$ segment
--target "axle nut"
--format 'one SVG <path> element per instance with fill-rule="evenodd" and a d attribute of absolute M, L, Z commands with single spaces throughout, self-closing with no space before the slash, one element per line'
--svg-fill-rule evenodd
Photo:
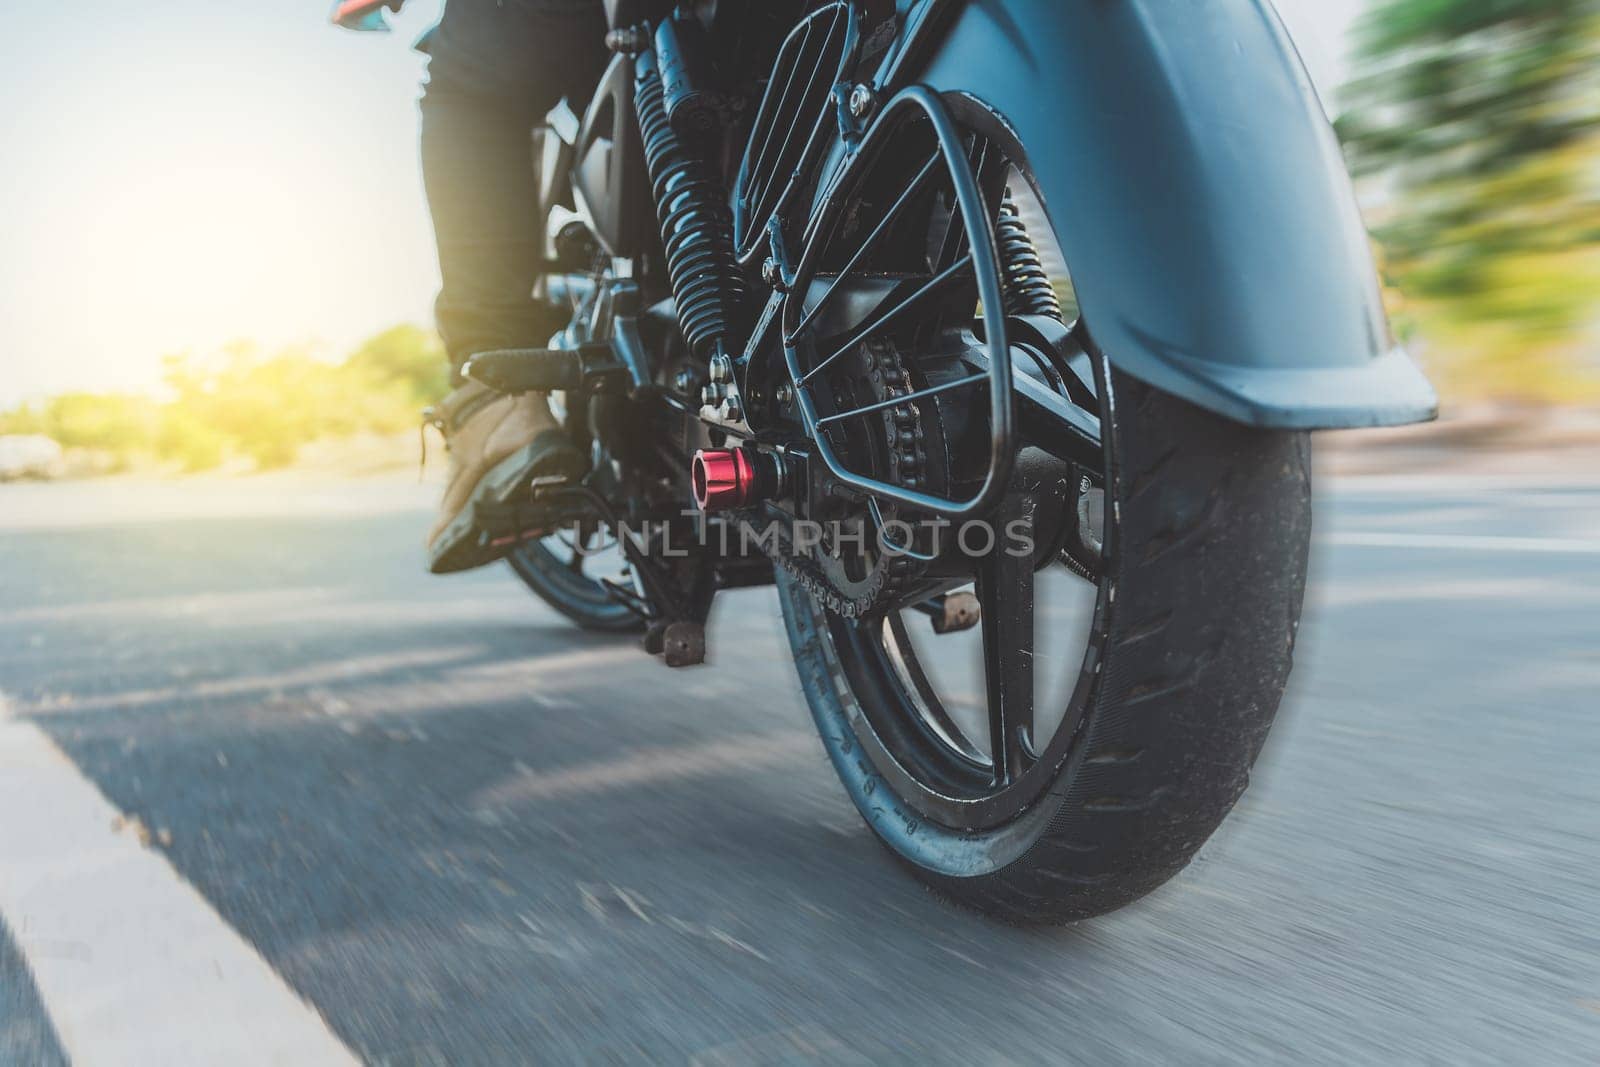
<path fill-rule="evenodd" d="M 701 510 L 708 513 L 742 507 L 752 503 L 756 496 L 756 470 L 749 456 L 743 449 L 725 449 L 721 450 L 701 450 L 694 456 L 691 473 L 694 497 Z"/>

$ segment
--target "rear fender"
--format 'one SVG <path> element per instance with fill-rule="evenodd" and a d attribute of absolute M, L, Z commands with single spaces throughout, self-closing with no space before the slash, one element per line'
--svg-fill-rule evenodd
<path fill-rule="evenodd" d="M 999 116 L 1027 150 L 1037 189 L 1063 247 L 1086 323 L 1111 362 L 1132 375 L 1229 418 L 1264 427 L 1303 429 L 1389 425 L 1425 420 L 1437 414 L 1434 392 L 1388 330 L 1370 248 L 1337 143 L 1307 74 L 1273 9 L 1263 0 L 931 0 L 928 35 L 902 52 L 889 88 L 916 82 L 945 93 L 959 93 Z"/>

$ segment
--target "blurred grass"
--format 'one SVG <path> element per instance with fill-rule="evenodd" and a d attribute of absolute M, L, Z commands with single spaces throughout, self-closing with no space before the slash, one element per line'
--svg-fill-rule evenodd
<path fill-rule="evenodd" d="M 414 326 L 398 326 L 372 337 L 340 362 L 332 363 L 295 349 L 264 355 L 244 341 L 207 357 L 175 356 L 167 360 L 163 398 L 119 393 L 72 392 L 0 413 L 0 434 L 44 434 L 68 449 L 90 454 L 92 469 L 109 473 L 141 467 L 197 472 L 240 461 L 259 471 L 288 466 L 306 443 L 370 433 L 393 433 L 418 426 L 420 410 L 448 390 L 448 370 L 442 347 L 434 334 Z"/>

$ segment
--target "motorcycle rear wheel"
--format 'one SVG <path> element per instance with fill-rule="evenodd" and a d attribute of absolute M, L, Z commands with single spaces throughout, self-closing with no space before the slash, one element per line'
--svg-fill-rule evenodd
<path fill-rule="evenodd" d="M 829 611 L 780 567 L 778 589 L 799 678 L 828 756 L 856 807 L 881 843 L 927 885 L 959 902 L 1014 923 L 1059 923 L 1085 919 L 1126 905 L 1169 880 L 1187 864 L 1243 794 L 1288 680 L 1305 581 L 1311 524 L 1309 436 L 1244 427 L 1120 373 L 1091 342 L 1104 468 L 1104 538 L 1085 646 L 1034 645 L 1033 574 L 1013 567 L 1018 589 L 977 581 L 984 634 L 977 717 L 990 723 L 962 734 L 953 711 L 966 698 L 939 693 L 933 680 L 948 645 L 922 663 L 907 640 L 911 610 L 855 620 Z M 1056 657 L 1079 657 L 1070 699 L 1057 727 L 1033 736 L 1031 681 L 1025 728 L 1008 727 L 995 675 L 1014 663 L 1019 645 L 1032 669 Z M 1092 309 L 1086 309 L 1082 336 L 1092 336 Z M 1028 175 L 1019 145 L 1009 156 Z"/>
<path fill-rule="evenodd" d="M 1044 790 L 1004 824 L 979 829 L 941 823 L 881 771 L 879 760 L 898 756 L 887 736 L 876 735 L 863 701 L 892 699 L 859 681 L 868 670 L 844 620 L 827 615 L 798 584 L 780 575 L 780 597 L 802 687 L 833 766 L 876 837 L 925 882 L 957 901 L 1013 922 L 1056 923 L 1083 919 L 1121 907 L 1161 885 L 1182 869 L 1241 797 L 1288 678 L 1305 577 L 1310 525 L 1309 441 L 1306 434 L 1252 431 L 1111 371 L 1116 407 L 1105 420 L 1110 464 L 1104 573 L 1099 584 L 1094 633 L 1084 654 L 1081 715 Z M 1040 648 L 1038 656 L 1074 653 Z"/>

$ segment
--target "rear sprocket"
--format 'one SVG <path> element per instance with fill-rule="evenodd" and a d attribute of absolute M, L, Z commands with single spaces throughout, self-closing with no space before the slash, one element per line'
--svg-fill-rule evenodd
<path fill-rule="evenodd" d="M 797 552 L 792 542 L 783 546 L 776 558 L 825 609 L 848 618 L 864 617 L 885 609 L 922 576 L 927 566 L 918 534 L 918 515 L 901 506 L 863 501 L 821 523 L 824 535 L 817 547 Z M 849 435 L 839 432 L 833 446 L 881 478 L 903 485 L 944 482 L 947 474 L 935 468 L 943 451 L 926 447 L 937 408 L 913 402 L 884 409 Z M 890 339 L 875 339 L 862 343 L 830 378 L 831 396 L 837 410 L 847 410 L 904 396 L 918 389 L 914 373 Z"/>

